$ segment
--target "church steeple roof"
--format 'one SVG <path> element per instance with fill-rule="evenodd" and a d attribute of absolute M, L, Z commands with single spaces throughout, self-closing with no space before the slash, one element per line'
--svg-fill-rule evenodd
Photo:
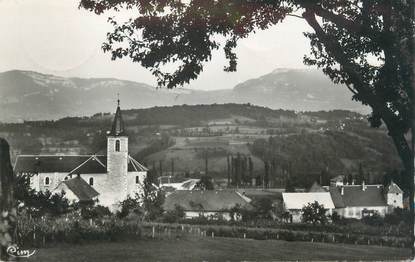
<path fill-rule="evenodd" d="M 111 130 L 110 135 L 113 136 L 122 136 L 126 135 L 125 132 L 124 123 L 122 117 L 120 106 L 120 101 L 118 98 L 117 103 L 117 107 Z"/>

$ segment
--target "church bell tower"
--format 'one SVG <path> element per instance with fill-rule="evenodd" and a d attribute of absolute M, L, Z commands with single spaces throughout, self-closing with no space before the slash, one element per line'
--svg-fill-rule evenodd
<path fill-rule="evenodd" d="M 120 101 L 118 98 L 117 103 L 117 107 L 111 130 L 107 137 L 107 186 L 106 186 L 108 193 L 104 196 L 105 201 L 109 204 L 115 205 L 126 198 L 127 194 L 127 183 L 128 161 L 128 138 L 126 134 L 120 107 Z"/>

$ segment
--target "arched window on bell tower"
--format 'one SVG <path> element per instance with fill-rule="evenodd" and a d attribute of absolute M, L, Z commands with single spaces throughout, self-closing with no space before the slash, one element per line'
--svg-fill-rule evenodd
<path fill-rule="evenodd" d="M 115 151 L 118 152 L 120 151 L 120 140 L 116 140 L 115 145 Z"/>

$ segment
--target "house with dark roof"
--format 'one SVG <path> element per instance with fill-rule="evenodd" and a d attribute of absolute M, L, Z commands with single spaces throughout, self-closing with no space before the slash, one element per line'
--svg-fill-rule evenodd
<path fill-rule="evenodd" d="M 32 188 L 38 191 L 46 191 L 67 190 L 73 199 L 84 200 L 98 198 L 99 204 L 106 206 L 113 210 L 117 209 L 119 202 L 142 191 L 142 184 L 149 170 L 128 154 L 128 138 L 125 128 L 118 99 L 118 104 L 112 126 L 111 130 L 107 136 L 107 155 L 18 155 L 14 167 L 14 172 L 30 177 L 30 184 Z"/>
<path fill-rule="evenodd" d="M 330 186 L 329 191 L 335 206 L 335 211 L 341 216 L 347 218 L 353 218 L 360 219 L 365 216 L 369 216 L 375 214 L 382 216 L 392 212 L 393 208 L 403 206 L 403 198 L 402 191 L 396 184 L 392 182 L 391 185 L 385 188 L 383 185 L 366 185 L 363 181 L 362 185 L 347 185 L 342 184 Z"/>
<path fill-rule="evenodd" d="M 178 190 L 167 195 L 163 207 L 165 211 L 173 211 L 178 205 L 184 209 L 186 219 L 187 218 L 193 218 L 203 216 L 212 219 L 218 219 L 220 217 L 226 220 L 232 220 L 232 214 L 231 209 L 237 206 L 248 209 L 252 208 L 250 199 L 236 191 L 228 190 L 200 190 L 195 191 L 189 190 Z M 233 219 L 240 219 L 240 217 L 234 216 Z"/>

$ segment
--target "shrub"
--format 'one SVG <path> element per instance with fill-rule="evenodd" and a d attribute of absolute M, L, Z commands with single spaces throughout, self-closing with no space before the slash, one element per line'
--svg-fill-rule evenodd
<path fill-rule="evenodd" d="M 163 222 L 172 223 L 178 222 L 179 221 L 185 217 L 185 213 L 183 207 L 182 207 L 179 205 L 175 205 L 175 206 L 174 210 L 170 210 L 164 213 L 162 218 Z"/>
<path fill-rule="evenodd" d="M 324 225 L 327 221 L 326 212 L 323 205 L 320 205 L 316 200 L 314 203 L 310 203 L 302 208 L 302 221 L 306 223 L 311 223 L 314 225 L 319 223 Z"/>
<path fill-rule="evenodd" d="M 384 219 L 380 216 L 377 214 L 375 214 L 371 216 L 367 216 L 362 218 L 362 222 L 368 225 L 372 226 L 376 226 L 378 227 L 383 225 L 384 223 Z"/>
<path fill-rule="evenodd" d="M 99 205 L 96 206 L 83 208 L 81 211 L 81 215 L 83 219 L 96 219 L 101 218 L 112 215 L 111 211 L 106 207 Z"/>

